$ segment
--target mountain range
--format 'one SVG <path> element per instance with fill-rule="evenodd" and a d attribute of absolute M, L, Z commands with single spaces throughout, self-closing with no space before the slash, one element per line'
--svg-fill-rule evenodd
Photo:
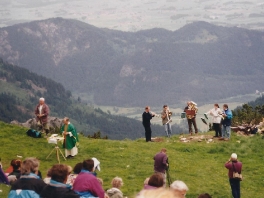
<path fill-rule="evenodd" d="M 100 105 L 127 106 L 143 106 L 147 104 L 161 106 L 165 104 L 177 104 L 189 100 L 193 100 L 201 104 L 236 95 L 251 93 L 257 89 L 261 89 L 264 82 L 263 76 L 264 72 L 264 32 L 234 27 L 225 27 L 213 25 L 205 22 L 196 22 L 189 24 L 178 30 L 172 31 L 157 28 L 135 32 L 125 32 L 96 27 L 76 20 L 59 18 L 53 18 L 45 20 L 36 21 L 0 28 L 0 57 L 9 62 L 28 69 L 31 71 L 59 82 L 76 96 L 85 95 L 89 96 L 81 99 Z"/>

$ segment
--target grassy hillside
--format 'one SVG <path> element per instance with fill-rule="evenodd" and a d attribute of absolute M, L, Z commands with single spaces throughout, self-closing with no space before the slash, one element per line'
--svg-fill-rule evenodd
<path fill-rule="evenodd" d="M 242 197 L 253 198 L 262 198 L 264 193 L 263 182 L 264 171 L 263 168 L 263 152 L 264 140 L 261 136 L 247 137 L 239 137 L 232 133 L 232 140 L 229 142 L 219 142 L 209 143 L 203 142 L 181 143 L 178 136 L 174 136 L 170 139 L 164 139 L 164 141 L 159 143 L 147 143 L 142 139 L 132 141 L 128 140 L 120 141 L 90 139 L 80 136 L 80 148 L 79 153 L 75 158 L 62 162 L 72 166 L 85 159 L 92 157 L 98 158 L 101 163 L 101 172 L 98 172 L 98 177 L 103 178 L 105 189 L 109 188 L 111 179 L 116 176 L 122 177 L 124 181 L 124 185 L 122 190 L 126 196 L 132 197 L 142 189 L 144 179 L 153 173 L 153 155 L 163 147 L 167 147 L 170 164 L 170 173 L 172 180 L 183 180 L 189 187 L 187 198 L 197 197 L 198 194 L 205 192 L 212 194 L 216 198 L 227 198 L 231 197 L 230 189 L 227 177 L 227 171 L 224 167 L 224 164 L 232 152 L 236 152 L 239 158 L 243 163 L 243 172 L 244 180 L 241 184 Z M 45 138 L 38 139 L 34 139 L 25 135 L 26 129 L 10 125 L 0 122 L 0 137 L 1 141 L 0 148 L 1 152 L 0 156 L 5 170 L 9 165 L 10 161 L 20 155 L 24 158 L 30 156 L 35 156 L 41 160 L 40 170 L 44 176 L 47 171 L 56 162 L 55 153 L 46 161 L 46 157 L 52 149 L 54 145 L 48 144 Z M 0 197 L 6 197 L 10 188 L 1 183 L 0 188 L 3 192 L 0 193 Z"/>

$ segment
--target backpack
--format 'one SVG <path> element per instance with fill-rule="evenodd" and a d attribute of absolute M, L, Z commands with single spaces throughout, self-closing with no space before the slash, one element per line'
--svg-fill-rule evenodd
<path fill-rule="evenodd" d="M 30 129 L 26 132 L 28 136 L 35 138 L 41 138 L 41 132 L 37 131 L 33 129 Z"/>

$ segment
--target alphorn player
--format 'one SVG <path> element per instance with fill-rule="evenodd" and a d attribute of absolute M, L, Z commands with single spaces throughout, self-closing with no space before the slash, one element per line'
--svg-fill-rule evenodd
<path fill-rule="evenodd" d="M 164 126 L 165 132 L 167 136 L 168 137 L 170 138 L 172 133 L 171 122 L 172 122 L 171 118 L 172 112 L 170 112 L 169 107 L 166 105 L 164 105 L 163 108 L 162 114 L 161 112 L 162 123 Z"/>

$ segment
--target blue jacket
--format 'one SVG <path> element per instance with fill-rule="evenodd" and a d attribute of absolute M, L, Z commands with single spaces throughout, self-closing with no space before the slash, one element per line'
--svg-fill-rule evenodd
<path fill-rule="evenodd" d="M 231 120 L 233 116 L 231 110 L 227 109 L 228 110 L 224 110 L 224 113 L 227 115 L 222 122 L 223 126 L 231 126 Z"/>
<path fill-rule="evenodd" d="M 41 197 L 39 195 L 43 189 L 46 185 L 43 180 L 39 179 L 40 178 L 36 175 L 32 173 L 28 174 L 30 175 L 23 175 L 12 185 L 8 198 L 37 198 Z"/>

